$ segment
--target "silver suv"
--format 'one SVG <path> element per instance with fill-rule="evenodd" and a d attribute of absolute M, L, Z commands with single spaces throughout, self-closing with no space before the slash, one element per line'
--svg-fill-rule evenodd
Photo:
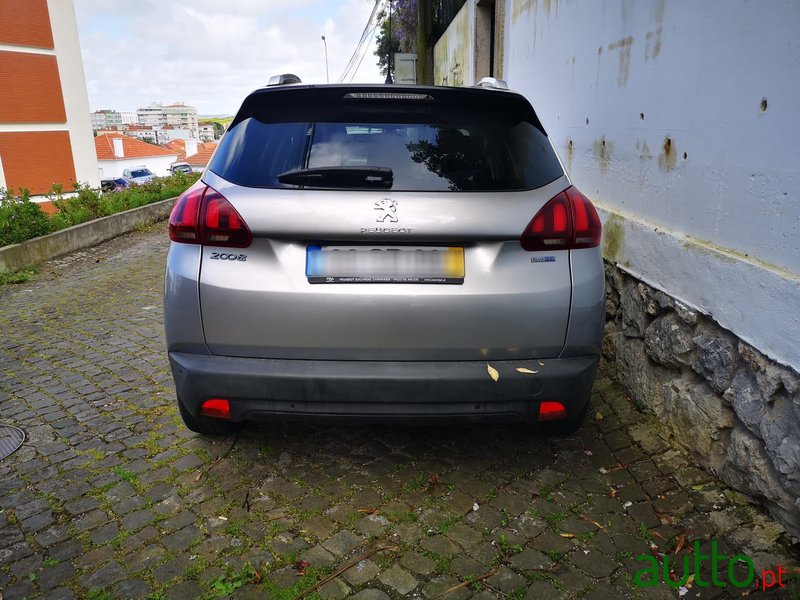
<path fill-rule="evenodd" d="M 523 96 L 504 89 L 353 85 L 276 85 L 257 90 L 245 99 L 200 181 L 180 197 L 169 220 L 171 246 L 167 262 L 165 296 L 166 341 L 181 414 L 188 428 L 206 434 L 227 434 L 243 420 L 276 417 L 443 421 L 500 419 L 550 423 L 561 432 L 575 431 L 584 417 L 599 358 L 603 320 L 604 280 L 600 249 L 601 224 L 591 202 L 572 186 L 534 110 Z"/>

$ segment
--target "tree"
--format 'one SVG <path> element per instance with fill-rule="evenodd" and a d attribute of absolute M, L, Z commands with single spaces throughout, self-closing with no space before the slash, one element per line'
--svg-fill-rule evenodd
<path fill-rule="evenodd" d="M 391 7 L 391 38 L 389 33 L 390 23 L 388 6 L 380 11 L 376 17 L 379 24 L 379 32 L 377 36 L 377 47 L 374 54 L 378 57 L 378 64 L 382 75 L 386 76 L 390 59 L 396 52 L 415 52 L 416 42 L 417 14 L 417 0 L 388 0 Z"/>

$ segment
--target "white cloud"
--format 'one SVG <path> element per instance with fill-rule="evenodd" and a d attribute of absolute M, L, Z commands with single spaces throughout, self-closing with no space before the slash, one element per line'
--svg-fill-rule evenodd
<path fill-rule="evenodd" d="M 74 0 L 76 10 L 91 109 L 134 110 L 153 101 L 168 103 L 180 101 L 196 106 L 201 114 L 233 114 L 247 93 L 265 84 L 271 75 L 292 71 L 309 83 L 325 83 L 325 51 L 321 36 L 326 36 L 331 81 L 336 81 L 350 59 L 370 14 L 374 0 L 172 0 L 136 0 Z M 381 82 L 372 43 L 362 63 L 356 81 Z"/>

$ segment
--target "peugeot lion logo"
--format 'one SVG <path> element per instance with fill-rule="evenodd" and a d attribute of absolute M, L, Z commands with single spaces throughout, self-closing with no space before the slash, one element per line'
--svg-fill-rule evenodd
<path fill-rule="evenodd" d="M 398 218 L 396 215 L 397 207 L 397 203 L 395 200 L 385 199 L 375 201 L 374 206 L 375 210 L 381 211 L 375 221 L 383 224 L 388 216 L 389 222 L 394 223 L 398 222 Z"/>

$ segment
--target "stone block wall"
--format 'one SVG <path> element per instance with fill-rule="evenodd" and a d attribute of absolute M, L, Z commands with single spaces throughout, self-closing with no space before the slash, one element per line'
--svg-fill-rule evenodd
<path fill-rule="evenodd" d="M 606 263 L 607 296 L 604 358 L 616 366 L 617 376 L 636 404 L 657 417 L 674 440 L 689 451 L 701 466 L 729 485 L 764 504 L 794 538 L 800 537 L 800 375 L 792 369 L 775 363 L 719 325 L 710 317 L 693 310 L 666 294 L 643 283 L 610 263 Z"/>

